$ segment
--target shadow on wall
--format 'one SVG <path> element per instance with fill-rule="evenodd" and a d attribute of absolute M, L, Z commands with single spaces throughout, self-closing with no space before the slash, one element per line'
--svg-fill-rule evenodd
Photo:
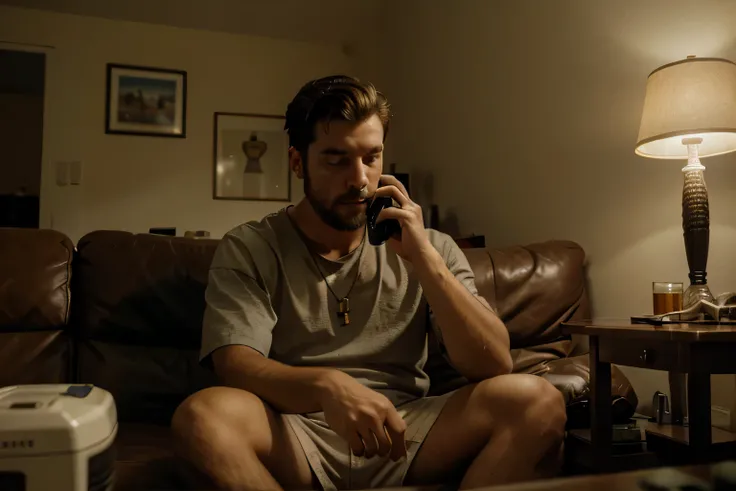
<path fill-rule="evenodd" d="M 438 220 L 437 229 L 453 237 L 457 237 L 461 236 L 460 224 L 458 215 L 455 207 L 443 207 L 442 204 L 435 201 L 435 179 L 432 173 L 419 170 L 411 173 L 411 178 L 413 185 L 413 192 L 411 198 L 421 206 L 423 210 L 426 228 L 432 226 L 432 206 L 437 205 Z"/>

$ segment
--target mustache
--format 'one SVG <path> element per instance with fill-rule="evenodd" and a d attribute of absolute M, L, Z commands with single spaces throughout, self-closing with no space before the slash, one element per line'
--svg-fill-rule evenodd
<path fill-rule="evenodd" d="M 346 201 L 354 201 L 367 199 L 370 195 L 369 191 L 367 186 L 360 189 L 352 188 L 346 193 L 337 198 L 337 202 Z"/>

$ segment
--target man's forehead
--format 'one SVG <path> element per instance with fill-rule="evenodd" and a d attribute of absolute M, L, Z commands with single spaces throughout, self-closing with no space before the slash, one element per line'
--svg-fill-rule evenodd
<path fill-rule="evenodd" d="M 329 146 L 342 146 L 346 147 L 363 146 L 371 146 L 382 145 L 383 141 L 383 127 L 376 116 L 376 122 L 369 120 L 358 122 L 337 121 L 319 122 L 315 128 L 315 144 L 320 147 Z"/>

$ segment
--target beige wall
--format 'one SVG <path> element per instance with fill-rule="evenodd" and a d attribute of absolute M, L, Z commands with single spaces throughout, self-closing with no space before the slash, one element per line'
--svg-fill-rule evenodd
<path fill-rule="evenodd" d="M 681 226 L 682 162 L 655 161 L 636 157 L 634 151 L 647 76 L 655 67 L 690 55 L 736 57 L 736 1 L 637 0 L 601 1 L 568 0 L 466 0 L 459 2 L 391 2 L 388 13 L 389 27 L 380 74 L 394 106 L 396 117 L 390 143 L 397 164 L 411 169 L 417 181 L 429 176 L 433 183 L 417 196 L 423 203 L 438 202 L 445 217 L 456 213 L 461 233 L 484 233 L 491 247 L 559 238 L 577 240 L 587 251 L 594 309 L 598 316 L 625 316 L 651 312 L 651 281 L 688 281 Z M 711 207 L 710 285 L 715 293 L 736 289 L 736 262 L 732 259 L 736 236 L 736 154 L 704 160 Z M 643 402 L 649 403 L 654 389 L 667 389 L 665 373 L 628 369 Z M 733 406 L 732 378 L 716 377 L 712 398 L 716 404 Z"/>
<path fill-rule="evenodd" d="M 0 41 L 53 46 L 48 50 L 41 214 L 41 225 L 64 231 L 75 241 L 87 232 L 102 228 L 144 232 L 155 226 L 175 226 L 180 234 L 187 230 L 205 229 L 218 236 L 243 221 L 256 219 L 288 203 L 215 201 L 211 198 L 213 111 L 283 114 L 288 102 L 300 85 L 310 78 L 351 69 L 350 60 L 337 44 L 333 45 L 278 40 L 4 7 L 0 7 Z M 187 139 L 177 139 L 106 135 L 104 131 L 106 65 L 110 62 L 188 70 Z M 83 182 L 81 186 L 56 187 L 54 168 L 58 161 L 81 161 L 83 165 Z M 301 181 L 293 181 L 292 200 L 301 198 Z"/>

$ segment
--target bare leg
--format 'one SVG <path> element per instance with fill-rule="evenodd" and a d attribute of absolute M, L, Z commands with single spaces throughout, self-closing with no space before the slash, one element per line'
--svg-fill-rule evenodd
<path fill-rule="evenodd" d="M 406 476 L 405 485 L 438 484 L 457 474 L 463 477 L 459 488 L 464 489 L 550 477 L 557 473 L 561 464 L 562 446 L 566 416 L 564 401 L 560 392 L 543 378 L 530 375 L 504 375 L 459 389 L 449 400 L 416 456 Z"/>
<path fill-rule="evenodd" d="M 183 402 L 174 415 L 172 425 L 177 450 L 181 456 L 210 478 L 219 489 L 230 491 L 294 489 L 312 489 L 313 479 L 309 464 L 296 437 L 284 419 L 256 396 L 243 390 L 226 387 L 213 387 L 198 392 Z"/>

